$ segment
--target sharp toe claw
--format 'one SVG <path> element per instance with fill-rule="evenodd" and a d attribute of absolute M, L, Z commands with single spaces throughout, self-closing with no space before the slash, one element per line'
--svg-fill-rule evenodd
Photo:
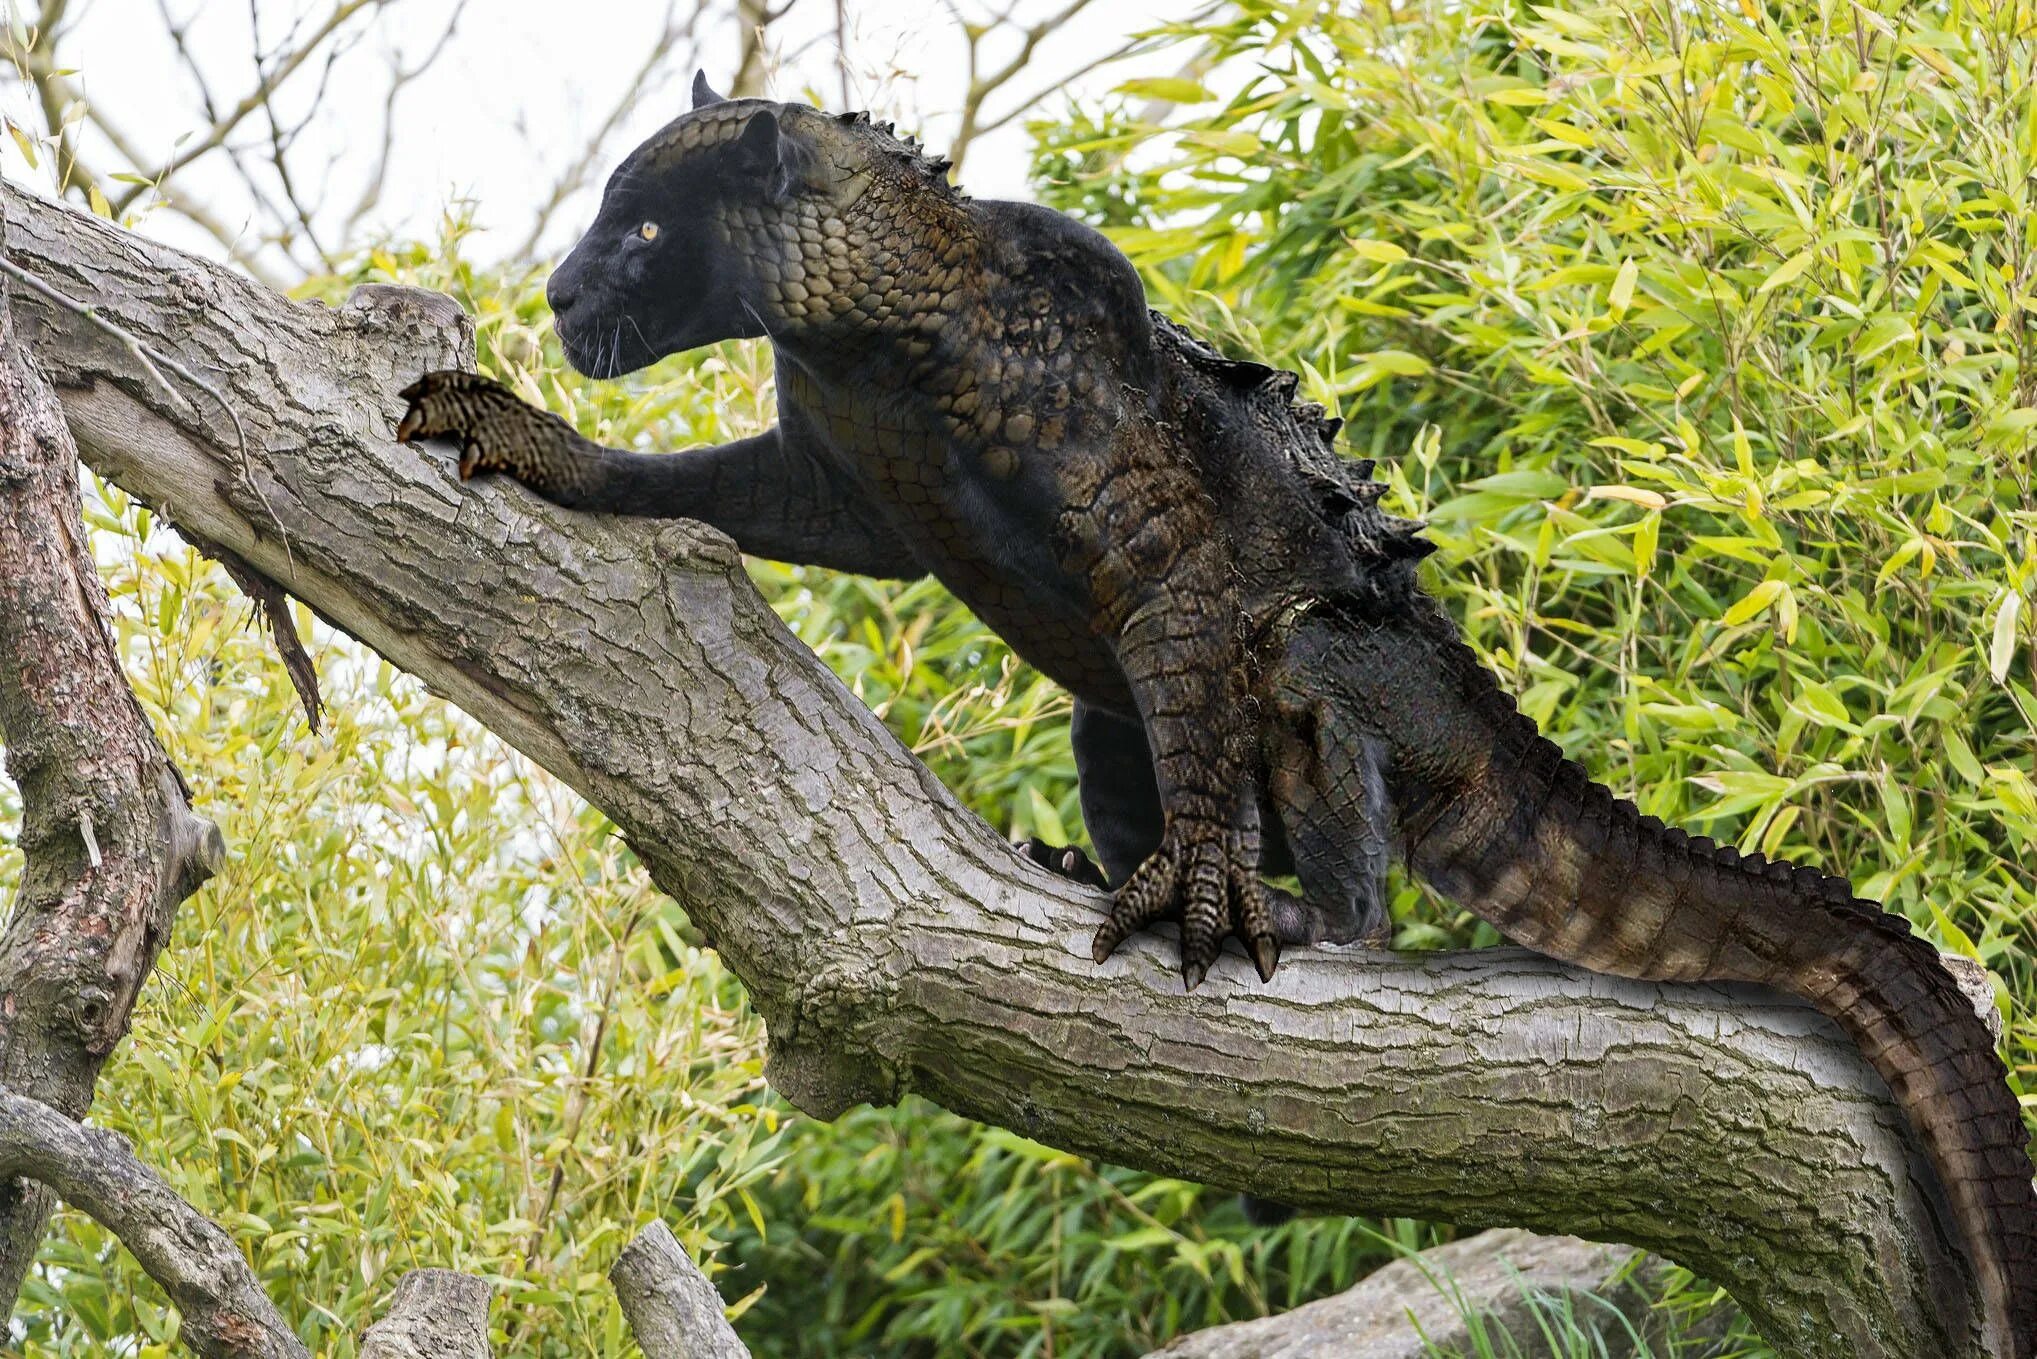
<path fill-rule="evenodd" d="M 1248 946 L 1262 982 L 1267 982 L 1272 979 L 1278 963 L 1279 949 L 1277 942 L 1271 937 L 1262 936 L 1251 941 Z"/>

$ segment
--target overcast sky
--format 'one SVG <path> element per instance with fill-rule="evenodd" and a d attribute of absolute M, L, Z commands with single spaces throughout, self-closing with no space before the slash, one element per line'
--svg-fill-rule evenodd
<path fill-rule="evenodd" d="M 666 0 L 470 0 L 453 37 L 429 76 L 407 88 L 397 106 L 395 147 L 379 203 L 364 221 L 394 236 L 431 235 L 447 203 L 467 198 L 485 235 L 473 248 L 480 256 L 514 249 L 561 170 L 584 148 L 660 25 Z M 189 21 L 188 44 L 221 106 L 232 106 L 255 85 L 247 0 L 72 0 L 75 26 L 60 55 L 86 93 L 150 159 L 168 158 L 180 137 L 203 134 L 207 124 L 192 75 L 176 60 L 161 14 Z M 301 197 L 323 202 L 313 219 L 325 227 L 344 218 L 361 193 L 380 146 L 385 73 L 394 55 L 413 62 L 442 34 L 455 0 L 392 0 L 383 11 L 350 22 L 362 37 L 331 71 L 321 111 L 292 157 Z M 899 115 L 940 151 L 951 139 L 965 83 L 965 47 L 949 7 L 917 0 L 846 0 L 853 103 Z M 993 115 L 1040 88 L 1056 90 L 1042 109 L 1059 110 L 1068 94 L 1097 97 L 1132 75 L 1168 74 L 1148 60 L 1103 68 L 1059 88 L 1067 74 L 1153 24 L 1192 12 L 1191 0 L 1093 0 L 1090 8 L 1042 42 L 1033 62 L 987 110 Z M 770 80 L 773 97 L 796 99 L 815 92 L 832 108 L 841 103 L 833 0 L 795 0 L 787 16 L 771 26 L 772 47 L 789 57 Z M 979 198 L 1024 194 L 1027 134 L 1015 123 L 977 143 L 964 167 L 963 182 Z M 682 109 L 692 63 L 680 58 L 664 84 L 628 110 L 603 157 L 604 167 Z M 249 229 L 248 201 L 226 165 L 195 166 L 176 182 L 240 230 Z M 295 20 L 315 26 L 340 0 L 252 0 L 272 48 Z M 737 61 L 739 29 L 728 19 L 700 33 L 698 61 L 724 87 Z M 143 230 L 216 257 L 221 247 L 189 224 L 158 213 Z M 592 191 L 560 212 L 545 240 L 551 250 L 567 245 L 592 211 Z M 320 76 L 308 64 L 279 99 L 286 121 L 308 107 Z M 4 110 L 15 123 L 41 131 L 41 115 L 17 82 L 4 91 Z M 10 141 L 4 152 L 4 173 L 46 187 L 49 171 L 31 172 Z M 259 159 L 268 130 L 257 116 L 232 141 Z M 117 159 L 101 139 L 87 135 L 85 160 L 105 175 Z M 1060 10 L 1067 0 L 1017 0 L 1017 14 L 1027 21 Z M 36 0 L 2 0 L 15 20 L 34 18 Z M 1010 36 L 987 57 L 1001 61 L 1017 41 Z M 983 0 L 958 0 L 966 12 L 984 13 Z"/>

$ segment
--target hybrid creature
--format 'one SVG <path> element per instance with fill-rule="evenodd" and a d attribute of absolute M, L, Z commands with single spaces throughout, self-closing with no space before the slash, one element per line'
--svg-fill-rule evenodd
<path fill-rule="evenodd" d="M 1075 852 L 1032 846 L 1040 862 L 1113 888 L 1095 958 L 1155 920 L 1179 920 L 1183 978 L 1195 987 L 1233 936 L 1267 979 L 1283 945 L 1380 938 L 1383 876 L 1392 857 L 1512 939 L 1563 960 L 1624 977 L 1765 982 L 1806 998 L 1845 1027 L 1909 1112 L 1949 1197 L 1982 1290 L 1988 1340 L 2010 1359 L 2037 1354 L 2037 1206 L 2023 1125 L 1990 1034 L 1927 944 L 1841 879 L 1670 830 L 1591 781 L 1519 713 L 1417 582 L 1421 526 L 1382 514 L 1371 466 L 1336 454 L 1337 421 L 1294 399 L 1294 375 L 1224 357 L 1147 308 L 1136 271 L 1099 233 L 1038 205 L 967 200 L 948 185 L 945 166 L 863 116 L 715 94 L 697 79 L 694 106 L 632 153 L 610 179 L 594 223 L 550 279 L 549 296 L 569 361 L 597 379 L 729 337 L 767 338 L 774 350 L 779 424 L 756 437 L 672 456 L 605 450 L 476 374 L 434 372 L 410 387 L 398 437 L 453 440 L 462 474 L 502 473 L 571 508 L 708 521 L 757 556 L 893 578 L 936 576 L 1030 663 L 1070 690 L 1082 806 L 1103 874 Z M 1299 896 L 1263 881 L 1292 871 Z"/>

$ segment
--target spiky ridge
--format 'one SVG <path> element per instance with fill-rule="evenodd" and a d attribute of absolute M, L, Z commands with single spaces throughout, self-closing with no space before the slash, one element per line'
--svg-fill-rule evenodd
<path fill-rule="evenodd" d="M 1415 566 L 1436 548 L 1422 533 L 1425 523 L 1385 514 L 1378 505 L 1389 486 L 1372 478 L 1376 461 L 1343 457 L 1336 442 L 1345 422 L 1318 403 L 1298 400 L 1299 375 L 1254 361 L 1230 359 L 1156 310 L 1150 313 L 1158 351 L 1211 380 L 1203 385 L 1228 409 L 1222 424 L 1231 431 L 1248 431 L 1259 455 L 1279 462 L 1278 473 L 1298 486 L 1302 503 L 1337 534 L 1350 558 L 1344 579 L 1317 581 L 1322 603 L 1355 605 L 1366 610 L 1405 608 L 1417 589 Z"/>
<path fill-rule="evenodd" d="M 913 136 L 898 134 L 892 121 L 876 122 L 868 111 L 852 111 L 835 115 L 838 121 L 848 126 L 868 129 L 870 133 L 880 135 L 891 144 L 887 149 L 892 150 L 902 162 L 922 176 L 929 184 L 937 186 L 952 196 L 960 196 L 948 178 L 954 164 L 948 157 L 928 155 L 923 143 Z"/>

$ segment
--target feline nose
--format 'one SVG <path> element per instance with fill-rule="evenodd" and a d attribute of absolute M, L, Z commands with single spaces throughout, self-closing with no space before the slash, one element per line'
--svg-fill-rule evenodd
<path fill-rule="evenodd" d="M 580 289 L 578 285 L 565 269 L 561 268 L 554 272 L 547 284 L 546 297 L 556 320 L 562 321 L 580 295 Z"/>

